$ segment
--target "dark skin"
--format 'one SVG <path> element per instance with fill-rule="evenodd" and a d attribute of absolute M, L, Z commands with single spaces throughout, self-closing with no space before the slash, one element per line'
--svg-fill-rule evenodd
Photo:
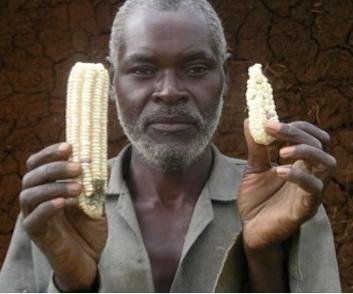
<path fill-rule="evenodd" d="M 289 124 L 268 125 L 266 130 L 280 142 L 287 142 L 287 147 L 280 149 L 280 156 L 293 162 L 286 170 L 271 167 L 267 147 L 255 143 L 250 136 L 245 122 L 244 130 L 249 153 L 247 171 L 242 180 L 237 202 L 243 225 L 243 246 L 248 260 L 251 291 L 288 291 L 288 285 L 284 264 L 285 257 L 281 244 L 297 230 L 303 222 L 312 217 L 321 201 L 322 192 L 335 169 L 335 159 L 324 151 L 329 139 L 327 133 L 310 124 L 302 122 L 294 122 Z M 190 109 L 198 109 L 201 114 L 206 112 L 219 98 L 225 78 L 225 66 L 219 63 L 204 18 L 184 11 L 172 12 L 145 11 L 138 13 L 126 23 L 124 45 L 118 58 L 119 66 L 115 73 L 114 82 L 118 98 L 125 111 L 142 111 L 153 107 L 158 103 L 175 103 L 183 99 Z M 55 282 L 61 291 L 81 291 L 90 290 L 97 273 L 97 262 L 107 239 L 107 224 L 105 216 L 97 220 L 90 220 L 76 207 L 73 200 L 82 191 L 79 184 L 55 181 L 62 179 L 71 179 L 83 172 L 78 164 L 74 166 L 67 161 L 72 151 L 69 144 L 63 143 L 50 146 L 29 157 L 27 164 L 27 172 L 23 179 L 20 201 L 24 227 L 30 237 L 47 257 L 54 271 Z M 169 291 L 180 256 L 184 239 L 194 206 L 212 167 L 212 154 L 208 146 L 199 161 L 177 172 L 160 172 L 146 162 L 133 147 L 130 165 L 126 178 L 134 203 L 147 251 L 150 257 L 156 291 Z M 184 136 L 178 136 L 169 125 L 161 126 L 170 133 L 164 137 L 159 134 L 161 125 L 151 126 L 145 131 L 157 142 L 174 142 L 185 143 L 192 139 L 197 130 L 193 125 L 183 130 Z M 127 60 L 130 55 L 137 52 L 153 54 L 153 71 L 134 63 L 135 71 L 128 70 L 132 65 Z M 183 63 L 188 50 L 203 52 L 203 58 L 199 56 L 190 63 Z"/>
<path fill-rule="evenodd" d="M 82 170 L 79 164 L 67 162 L 72 151 L 71 147 L 67 142 L 49 146 L 35 154 L 31 155 L 27 161 L 27 171 L 22 182 L 22 191 L 20 195 L 21 212 L 23 216 L 23 226 L 29 236 L 48 259 L 55 273 L 55 281 L 60 290 L 65 292 L 82 291 L 90 288 L 96 276 L 99 256 L 104 247 L 107 236 L 107 223 L 105 217 L 93 221 L 75 206 L 74 198 L 78 196 L 82 189 L 81 184 L 75 183 L 55 182 L 60 180 L 73 178 L 81 174 Z"/>
<path fill-rule="evenodd" d="M 156 292 L 168 292 L 172 283 L 180 257 L 192 212 L 199 195 L 204 184 L 207 179 L 211 161 L 205 158 L 211 156 L 210 150 L 207 150 L 200 162 L 190 167 L 186 173 L 182 173 L 170 175 L 161 174 L 157 171 L 147 170 L 144 162 L 139 159 L 133 160 L 131 170 L 128 176 L 128 186 L 133 196 L 134 204 L 146 248 L 150 258 Z M 189 175 L 191 178 L 184 178 Z M 138 180 L 144 178 L 144 181 Z"/>
<path fill-rule="evenodd" d="M 245 173 L 242 180 L 237 203 L 243 224 L 243 243 L 249 266 L 250 287 L 253 292 L 289 292 L 284 265 L 285 254 L 282 247 L 284 241 L 298 230 L 299 226 L 314 216 L 322 200 L 323 193 L 336 168 L 336 159 L 327 153 L 330 137 L 326 132 L 307 122 L 298 121 L 287 124 L 275 122 L 267 122 L 265 130 L 279 141 L 286 142 L 287 146 L 280 149 L 279 153 L 280 157 L 292 163 L 278 167 L 271 167 L 269 152 L 267 146 L 256 144 L 249 134 L 247 119 L 244 123 L 244 130 L 248 151 L 248 160 Z"/>
<path fill-rule="evenodd" d="M 120 107 L 128 113 L 132 109 L 139 114 L 146 109 L 152 110 L 161 104 L 174 105 L 183 101 L 190 111 L 198 111 L 202 114 L 214 106 L 215 101 L 214 97 L 220 96 L 224 75 L 223 70 L 217 59 L 209 40 L 207 27 L 204 19 L 200 17 L 191 18 L 186 13 L 162 13 L 154 11 L 143 12 L 126 22 L 124 41 L 118 60 L 119 67 L 115 75 L 116 91 L 120 101 Z M 199 161 L 184 169 L 172 172 L 160 172 L 152 167 L 133 149 L 130 170 L 127 176 L 127 181 L 135 206 L 145 245 L 150 258 L 156 291 L 169 292 L 180 258 L 185 237 L 194 206 L 210 172 L 212 160 L 211 150 L 208 146 Z M 188 144 L 198 130 L 193 125 L 185 130 L 161 132 L 154 124 L 147 126 L 146 131 L 155 142 L 172 142 Z M 168 121 L 166 128 L 174 123 Z M 167 20 L 171 26 L 164 26 Z M 190 57 L 200 55 L 197 59 Z M 195 34 L 200 37 L 195 40 Z"/>

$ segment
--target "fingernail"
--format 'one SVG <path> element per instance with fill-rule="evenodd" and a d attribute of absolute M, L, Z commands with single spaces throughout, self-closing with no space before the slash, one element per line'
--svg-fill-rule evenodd
<path fill-rule="evenodd" d="M 68 166 L 70 170 L 76 172 L 80 171 L 80 168 L 81 170 L 80 164 L 76 163 L 69 163 L 69 164 Z"/>
<path fill-rule="evenodd" d="M 270 120 L 266 122 L 266 127 L 275 131 L 278 131 L 280 129 L 281 125 L 279 122 L 273 119 Z"/>
<path fill-rule="evenodd" d="M 286 147 L 281 149 L 280 151 L 280 155 L 283 156 L 288 156 L 292 155 L 295 149 L 296 148 L 292 146 L 290 147 Z"/>
<path fill-rule="evenodd" d="M 57 208 L 61 208 L 63 207 L 65 203 L 65 199 L 60 197 L 61 198 L 56 198 L 52 200 L 51 201 L 52 204 Z"/>
<path fill-rule="evenodd" d="M 65 204 L 68 205 L 73 205 L 77 203 L 77 198 L 66 198 L 65 200 Z"/>
<path fill-rule="evenodd" d="M 58 150 L 60 151 L 64 151 L 68 150 L 69 146 L 69 144 L 67 143 L 63 143 L 59 145 Z"/>
<path fill-rule="evenodd" d="M 288 174 L 290 170 L 290 168 L 288 167 L 279 166 L 281 167 L 277 167 L 276 170 L 277 174 L 281 176 L 284 176 Z"/>
<path fill-rule="evenodd" d="M 76 194 L 77 193 L 81 191 L 82 187 L 80 184 L 76 183 L 73 183 L 69 184 L 69 192 L 72 193 Z"/>

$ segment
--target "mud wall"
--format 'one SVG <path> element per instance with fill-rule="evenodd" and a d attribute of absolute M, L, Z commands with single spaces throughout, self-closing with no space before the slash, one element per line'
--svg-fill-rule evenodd
<path fill-rule="evenodd" d="M 353 92 L 353 1 L 349 0 L 212 0 L 224 23 L 233 56 L 231 66 L 232 75 L 230 93 L 226 100 L 222 120 L 214 140 L 222 151 L 231 156 L 246 157 L 246 152 L 242 137 L 242 121 L 246 115 L 244 97 L 248 66 L 256 61 L 262 63 L 272 81 L 281 119 L 288 122 L 295 120 L 306 120 L 314 123 L 328 131 L 332 138 L 331 150 L 338 160 L 338 170 L 329 188 L 324 202 L 333 227 L 343 287 L 345 291 L 353 292 Z M 19 208 L 18 199 L 22 177 L 25 172 L 25 162 L 29 155 L 50 144 L 65 140 L 64 128 L 65 91 L 68 72 L 75 61 L 105 62 L 112 16 L 122 1 L 80 0 L 71 1 L 67 0 L 0 0 L 0 245 L 0 264 L 4 258 Z M 109 157 L 113 156 L 127 143 L 118 124 L 114 107 L 111 103 L 109 133 Z"/>

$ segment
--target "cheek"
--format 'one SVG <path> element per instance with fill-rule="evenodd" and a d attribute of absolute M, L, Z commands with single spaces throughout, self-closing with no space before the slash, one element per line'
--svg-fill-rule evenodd
<path fill-rule="evenodd" d="M 115 79 L 115 88 L 117 96 L 118 101 L 121 109 L 124 110 L 130 110 L 128 111 L 140 114 L 147 103 L 150 91 L 146 86 L 142 85 L 136 85 L 136 83 L 132 83 L 129 79 L 125 78 L 119 78 L 119 77 Z"/>
<path fill-rule="evenodd" d="M 224 80 L 221 75 L 215 75 L 217 76 L 212 76 L 196 88 L 195 88 L 194 93 L 198 92 L 195 96 L 197 100 L 196 102 L 198 107 L 201 112 L 207 114 L 214 113 L 218 106 L 220 102 L 223 86 Z"/>

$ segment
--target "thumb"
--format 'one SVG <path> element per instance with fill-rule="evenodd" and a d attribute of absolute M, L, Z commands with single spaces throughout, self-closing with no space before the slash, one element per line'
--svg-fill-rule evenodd
<path fill-rule="evenodd" d="M 261 172 L 265 171 L 271 168 L 271 164 L 270 157 L 268 149 L 266 145 L 258 144 L 255 142 L 250 133 L 249 126 L 249 120 L 245 118 L 244 123 L 244 134 L 245 136 L 248 153 L 247 172 L 255 172 L 253 173 Z"/>

